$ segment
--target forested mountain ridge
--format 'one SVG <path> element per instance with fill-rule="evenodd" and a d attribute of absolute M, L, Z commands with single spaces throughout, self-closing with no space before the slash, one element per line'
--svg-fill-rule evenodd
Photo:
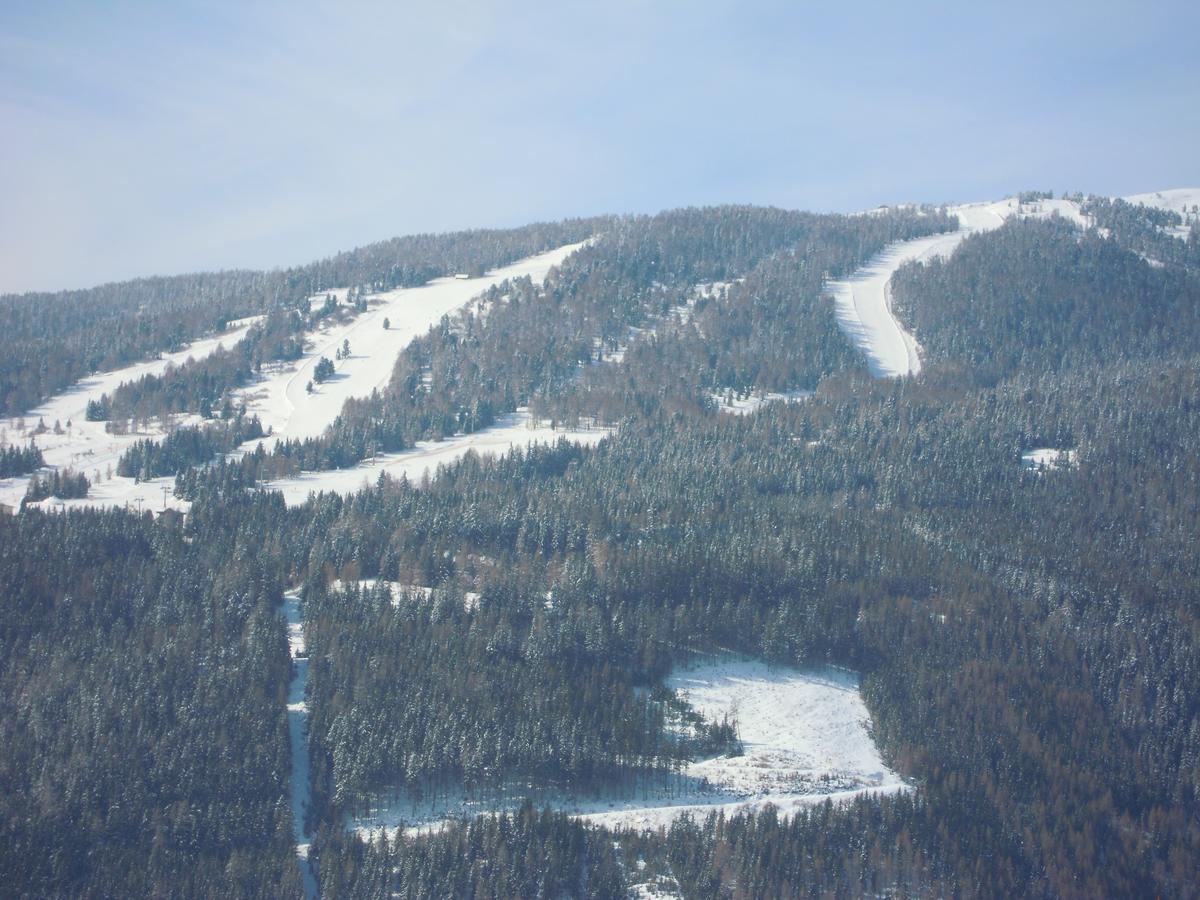
<path fill-rule="evenodd" d="M 1043 221 L 1013 222 L 995 232 L 969 237 L 950 260 L 936 259 L 924 265 L 911 265 L 897 273 L 893 286 L 897 311 L 919 334 L 929 362 L 957 362 L 981 384 L 993 383 L 1018 371 L 1056 372 L 1092 363 L 1171 354 L 1176 347 L 1189 354 L 1200 342 L 1200 284 L 1187 264 L 1154 266 L 1119 239 L 1105 239 L 1092 229 L 1082 235 L 1060 218 Z M 1184 244 L 1168 236 L 1169 246 Z"/>
<path fill-rule="evenodd" d="M 211 434 L 187 426 L 129 457 L 144 476 L 175 470 L 192 506 L 184 518 L 114 511 L 0 516 L 0 723 L 4 746 L 0 869 L 14 895 L 301 896 L 288 808 L 287 647 L 280 595 L 301 586 L 306 654 L 311 854 L 322 896 L 621 896 L 650 887 L 681 896 L 1194 896 L 1200 834 L 1200 623 L 1195 605 L 1200 525 L 1200 276 L 1175 220 L 1092 200 L 1090 226 L 1030 215 L 964 239 L 952 255 L 901 268 L 892 281 L 896 316 L 920 340 L 925 366 L 919 378 L 874 380 L 837 321 L 825 288 L 893 244 L 962 226 L 940 209 L 844 218 L 731 206 L 611 220 L 545 280 L 500 285 L 401 349 L 385 390 L 347 405 L 324 437 L 195 467 L 255 431 L 254 419 L 230 416 Z M 910 787 L 781 815 L 776 810 L 683 818 L 661 831 L 611 830 L 527 805 L 422 834 L 400 831 L 367 841 L 345 828 L 356 812 L 390 792 L 424 801 L 465 788 L 473 796 L 645 791 L 649 779 L 677 779 L 687 759 L 737 751 L 736 735 L 673 730 L 678 701 L 662 689 L 666 673 L 714 650 L 740 652 L 782 667 L 832 663 L 859 671 L 876 742 Z M 289 464 L 315 469 L 356 462 L 372 451 L 487 427 L 497 414 L 526 403 L 548 418 L 616 425 L 599 446 L 536 446 L 488 459 L 470 453 L 425 483 L 372 477 L 370 486 L 291 507 L 255 480 Z M 803 402 L 767 402 L 745 417 L 718 412 L 712 395 L 803 391 Z M 1023 461 L 1036 448 L 1064 451 L 1056 467 Z M 392 278 L 366 254 L 358 270 Z M 23 449 L 11 467 L 35 464 Z"/>
<path fill-rule="evenodd" d="M 83 375 L 123 365 L 148 355 L 174 350 L 188 341 L 222 329 L 230 320 L 296 307 L 313 294 L 335 287 L 363 285 L 373 290 L 421 284 L 435 277 L 460 273 L 477 273 L 534 253 L 590 236 L 608 220 L 594 219 L 538 224 L 507 230 L 485 230 L 400 237 L 359 248 L 305 266 L 277 271 L 234 271 L 139 279 L 82 290 L 0 296 L 0 331 L 6 335 L 7 352 L 0 362 L 0 415 L 16 415 L 36 406 L 41 400 Z"/>
<path fill-rule="evenodd" d="M 445 320 L 399 355 L 388 387 L 368 398 L 349 402 L 322 437 L 283 444 L 275 452 L 292 463 L 269 461 L 274 472 L 348 467 L 376 452 L 403 450 L 418 440 L 486 428 L 499 415 L 531 402 L 538 394 L 555 398 L 573 393 L 580 371 L 606 347 L 619 343 L 630 330 L 688 299 L 697 284 L 735 279 L 766 265 L 775 295 L 733 302 L 757 302 L 759 309 L 726 312 L 701 313 L 697 324 L 712 331 L 711 344 L 756 362 L 739 361 L 745 370 L 781 366 L 776 360 L 788 338 L 800 339 L 800 330 L 773 333 L 774 351 L 764 349 L 765 333 L 748 349 L 740 333 L 749 328 L 769 329 L 784 323 L 766 319 L 767 303 L 786 304 L 797 288 L 786 280 L 805 279 L 799 290 L 815 301 L 824 277 L 848 272 L 891 241 L 949 229 L 953 221 L 940 212 L 907 210 L 874 217 L 819 216 L 747 207 L 682 210 L 624 220 L 573 255 L 559 268 L 555 280 L 539 288 L 529 284 L 512 284 L 489 292 L 478 312 L 466 311 L 453 322 Z M 834 346 L 820 351 L 831 360 L 819 369 L 773 373 L 776 378 L 813 383 L 822 371 L 853 362 L 846 344 L 828 329 L 821 337 Z M 696 387 L 747 386 L 748 374 L 724 364 L 727 370 L 710 373 Z M 581 411 L 603 420 L 599 406 Z M 685 401 L 694 409 L 700 395 L 696 394 Z"/>

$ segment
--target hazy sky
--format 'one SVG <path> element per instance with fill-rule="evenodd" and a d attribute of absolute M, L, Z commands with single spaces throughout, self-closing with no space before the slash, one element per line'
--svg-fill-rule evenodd
<path fill-rule="evenodd" d="M 145 274 L 296 264 L 401 233 L 520 224 L 539 219 L 731 201 L 848 212 L 886 202 L 984 199 L 1031 187 L 1119 194 L 1200 184 L 1200 4 L 1075 2 L 839 3 L 784 2 L 424 3 L 65 3 L 5 1 L 0 9 L 0 291 L 75 287 Z"/>

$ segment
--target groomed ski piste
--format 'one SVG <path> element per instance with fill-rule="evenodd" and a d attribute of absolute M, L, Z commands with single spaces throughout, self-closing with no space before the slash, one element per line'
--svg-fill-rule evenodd
<path fill-rule="evenodd" d="M 1013 216 L 1038 217 L 1061 216 L 1081 228 L 1089 227 L 1090 223 L 1077 202 L 1067 199 L 1042 199 L 1020 203 L 1015 197 L 1000 201 L 973 203 L 947 207 L 947 211 L 958 217 L 961 227 L 953 232 L 893 243 L 849 278 L 830 282 L 828 289 L 834 299 L 837 321 L 843 331 L 866 357 L 869 369 L 874 377 L 889 378 L 918 375 L 921 370 L 920 348 L 917 337 L 905 329 L 893 314 L 890 284 L 892 276 L 904 264 L 949 256 L 967 236 L 997 228 Z M 1183 188 L 1126 196 L 1124 201 L 1174 212 L 1184 217 L 1184 224 L 1168 230 L 1181 240 L 1188 237 L 1192 223 L 1200 222 L 1200 188 Z"/>
<path fill-rule="evenodd" d="M 881 379 L 919 375 L 922 365 L 918 339 L 899 322 L 892 311 L 891 278 L 903 264 L 950 256 L 966 237 L 998 228 L 1013 216 L 1038 218 L 1061 216 L 1083 229 L 1089 224 L 1075 201 L 1064 199 L 1043 199 L 1021 203 L 1015 197 L 999 201 L 971 203 L 948 207 L 947 212 L 958 217 L 961 228 L 954 231 L 891 244 L 849 278 L 832 281 L 826 287 L 834 299 L 837 324 L 865 356 L 872 375 Z"/>
<path fill-rule="evenodd" d="M 721 756 L 692 762 L 683 768 L 679 777 L 638 784 L 635 788 L 594 795 L 573 795 L 563 792 L 526 792 L 538 807 L 547 806 L 611 828 L 658 829 L 685 815 L 700 817 L 719 810 L 729 815 L 773 805 L 784 819 L 813 803 L 847 800 L 861 794 L 888 794 L 908 789 L 902 779 L 885 765 L 869 731 L 870 718 L 861 697 L 856 673 L 830 666 L 807 669 L 771 665 L 731 653 L 705 657 L 673 671 L 665 683 L 711 722 L 736 717 L 743 755 Z M 436 798 L 414 801 L 404 796 L 380 798 L 367 814 L 347 819 L 347 827 L 368 838 L 382 829 L 390 834 L 401 828 L 411 835 L 440 829 L 447 821 L 518 808 L 523 796 L 520 786 L 499 795 L 454 791 Z"/>
<path fill-rule="evenodd" d="M 470 279 L 443 277 L 416 288 L 403 288 L 368 296 L 369 310 L 343 324 L 330 326 L 311 335 L 301 360 L 277 367 L 256 383 L 239 392 L 249 414 L 258 414 L 264 429 L 271 429 L 272 437 L 263 441 L 269 451 L 278 440 L 316 438 L 335 420 L 347 399 L 365 397 L 388 384 L 397 356 L 415 338 L 423 335 L 446 315 L 456 312 L 486 290 L 507 280 L 529 277 L 536 285 L 542 283 L 550 271 L 586 243 L 582 242 L 561 247 Z M 317 385 L 314 371 L 322 356 L 334 362 L 334 377 Z M 338 361 L 337 353 L 348 340 L 351 355 Z M 243 449 L 253 449 L 259 441 L 251 441 Z M 345 288 L 331 293 L 344 298 Z M 322 299 L 326 292 L 321 292 L 314 300 Z M 382 328 L 386 318 L 390 327 Z M 310 381 L 314 391 L 306 390 Z"/>
<path fill-rule="evenodd" d="M 299 362 L 276 370 L 240 393 L 249 413 L 258 415 L 264 427 L 273 429 L 271 437 L 262 441 L 268 451 L 279 441 L 318 436 L 333 422 L 347 399 L 365 397 L 388 384 L 397 356 L 408 343 L 494 285 L 527 276 L 537 285 L 558 265 L 587 242 L 579 242 L 531 257 L 474 279 L 440 278 L 420 287 L 396 290 L 370 297 L 371 309 L 350 322 L 321 332 Z M 383 474 L 416 482 L 471 452 L 496 456 L 535 443 L 555 443 L 561 438 L 592 445 L 610 433 L 605 429 L 568 430 L 552 428 L 548 422 L 534 421 L 525 408 L 499 416 L 495 425 L 472 433 L 453 435 L 441 441 L 421 441 L 411 450 L 382 455 L 346 469 L 313 471 L 264 484 L 267 489 L 281 491 L 288 505 L 299 505 L 319 492 L 353 493 Z M 332 360 L 348 340 L 351 355 L 336 362 L 334 377 L 308 391 L 307 386 L 321 357 Z M 255 440 L 243 444 L 242 451 L 252 450 L 261 442 Z M 389 319 L 389 329 L 383 329 L 383 319 Z"/>
<path fill-rule="evenodd" d="M 916 337 L 905 329 L 892 313 L 890 281 L 895 272 L 906 263 L 950 255 L 969 234 L 990 230 L 1000 226 L 1019 209 L 1016 199 L 997 202 L 970 204 L 950 208 L 948 212 L 958 216 L 962 227 L 956 231 L 893 243 L 849 278 L 830 282 L 827 288 L 834 300 L 838 325 L 865 357 L 872 375 L 881 379 L 918 375 L 921 369 L 920 349 Z"/>
<path fill-rule="evenodd" d="M 174 478 L 164 478 L 141 482 L 113 474 L 122 454 L 139 439 L 163 437 L 170 428 L 199 420 L 181 417 L 169 423 L 147 423 L 139 430 L 120 435 L 108 433 L 105 422 L 86 421 L 87 404 L 125 384 L 149 375 L 161 375 L 168 367 L 181 365 L 189 359 L 201 360 L 222 347 L 230 348 L 240 342 L 259 317 L 238 320 L 227 332 L 195 341 L 180 351 L 104 373 L 87 376 L 24 415 L 0 421 L 8 444 L 22 445 L 34 438 L 48 468 L 71 468 L 86 475 L 92 482 L 87 498 L 68 500 L 48 499 L 37 504 L 50 510 L 82 506 L 126 506 L 137 509 L 159 509 L 165 505 L 184 510 L 188 504 L 173 497 Z M 0 501 L 17 509 L 25 495 L 31 476 L 0 479 Z M 35 434 L 40 422 L 45 424 L 46 432 Z M 61 433 L 56 433 L 55 424 L 61 426 Z"/>
<path fill-rule="evenodd" d="M 388 383 L 396 357 L 409 342 L 495 284 L 524 277 L 541 284 L 550 270 L 587 242 L 578 242 L 543 253 L 471 279 L 440 278 L 420 287 L 395 290 L 369 297 L 369 310 L 344 323 L 324 326 L 307 336 L 306 349 L 299 362 L 273 366 L 258 382 L 237 392 L 250 414 L 258 415 L 265 429 L 274 430 L 262 443 L 269 449 L 280 439 L 318 436 L 333 422 L 347 398 L 366 396 Z M 198 422 L 198 417 L 178 417 L 168 423 L 151 423 L 121 436 L 107 433 L 104 422 L 86 422 L 87 403 L 140 378 L 239 343 L 256 318 L 241 320 L 225 334 L 199 340 L 179 352 L 82 379 L 27 414 L 0 421 L 7 444 L 24 445 L 34 436 L 49 469 L 68 467 L 84 473 L 92 482 L 87 498 L 48 499 L 35 504 L 44 509 L 61 510 L 82 507 L 125 507 L 141 511 L 168 508 L 187 511 L 190 502 L 173 497 L 174 477 L 139 481 L 114 474 L 118 460 L 138 439 L 164 437 L 171 428 Z M 312 491 L 354 492 L 386 466 L 390 474 L 416 479 L 468 453 L 501 453 L 536 442 L 553 443 L 561 437 L 593 444 L 609 433 L 605 430 L 563 431 L 534 421 L 522 410 L 501 417 L 496 426 L 468 435 L 458 435 L 350 469 L 313 472 L 269 485 L 282 491 L 292 506 L 304 502 Z M 350 341 L 351 355 L 335 363 L 335 375 L 309 393 L 306 388 L 322 355 L 332 361 L 346 341 Z M 31 476 L 0 479 L 0 502 L 17 509 L 25 495 Z M 260 442 L 251 440 L 241 449 L 252 450 Z M 328 292 L 344 299 L 346 288 Z M 33 435 L 40 421 L 47 431 Z M 55 433 L 55 423 L 62 425 L 62 434 Z"/>

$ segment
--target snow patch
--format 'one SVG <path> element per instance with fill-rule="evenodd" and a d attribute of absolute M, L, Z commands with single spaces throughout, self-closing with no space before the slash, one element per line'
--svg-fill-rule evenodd
<path fill-rule="evenodd" d="M 399 607 L 402 603 L 417 600 L 424 602 L 435 601 L 448 596 L 462 596 L 464 608 L 470 610 L 477 609 L 481 595 L 474 591 L 453 592 L 444 588 L 413 584 L 406 584 L 398 582 L 375 578 L 361 579 L 355 582 L 346 582 L 339 579 L 333 581 L 330 586 L 335 590 L 341 591 L 353 584 L 366 594 L 380 584 L 388 590 L 392 607 Z"/>
<path fill-rule="evenodd" d="M 737 415 L 748 415 L 758 411 L 766 404 L 775 402 L 788 403 L 802 402 L 813 395 L 812 391 L 799 389 L 786 392 L 752 392 L 749 396 L 741 397 L 731 392 L 713 392 L 709 395 L 719 412 Z"/>
<path fill-rule="evenodd" d="M 1023 451 L 1021 455 L 1022 465 L 1029 470 L 1044 471 L 1076 468 L 1078 459 L 1078 453 L 1076 449 L 1038 448 Z"/>

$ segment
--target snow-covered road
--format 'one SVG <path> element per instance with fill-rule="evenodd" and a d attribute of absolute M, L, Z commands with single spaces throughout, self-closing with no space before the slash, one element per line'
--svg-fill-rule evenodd
<path fill-rule="evenodd" d="M 284 613 L 293 668 L 289 689 L 287 707 L 291 762 L 290 794 L 294 836 L 298 860 L 301 869 L 306 897 L 310 900 L 318 895 L 317 884 L 312 864 L 309 858 L 310 842 L 305 826 L 305 818 L 311 799 L 310 763 L 308 748 L 308 709 L 306 699 L 308 664 L 299 597 L 295 591 L 284 594 Z"/>

